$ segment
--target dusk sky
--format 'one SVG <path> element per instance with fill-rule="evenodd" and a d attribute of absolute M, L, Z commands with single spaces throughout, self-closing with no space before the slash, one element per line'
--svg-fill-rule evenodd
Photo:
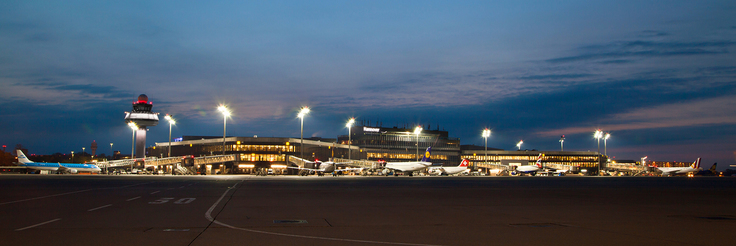
<path fill-rule="evenodd" d="M 720 170 L 736 161 L 736 1 L 727 1 L 212 1 L 0 1 L 0 143 L 11 149 L 20 143 L 32 154 L 80 152 L 94 140 L 99 144 L 98 153 L 110 154 L 110 147 L 130 154 L 131 133 L 123 118 L 139 94 L 146 94 L 161 117 L 160 125 L 149 128 L 147 145 L 167 141 L 168 127 L 162 116 L 171 113 L 177 120 L 173 136 L 222 136 L 222 115 L 215 109 L 223 102 L 235 114 L 228 122 L 228 136 L 299 137 L 298 109 L 307 105 L 313 110 L 305 119 L 305 136 L 332 138 L 348 134 L 344 123 L 351 117 L 388 127 L 423 125 L 446 130 L 464 144 L 483 145 L 482 129 L 493 129 L 487 146 L 514 151 L 516 142 L 523 139 L 522 149 L 560 150 L 559 135 L 566 135 L 565 150 L 596 151 L 595 129 L 612 133 L 607 152 L 618 160 L 637 160 L 644 156 L 656 161 L 692 161 L 701 156 L 705 168 L 718 161 Z"/>

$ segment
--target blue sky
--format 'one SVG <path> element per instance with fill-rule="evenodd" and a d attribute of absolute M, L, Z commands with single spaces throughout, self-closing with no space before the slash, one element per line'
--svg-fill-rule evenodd
<path fill-rule="evenodd" d="M 114 149 L 128 152 L 131 134 L 122 117 L 139 94 L 148 94 L 156 112 L 172 114 L 179 120 L 173 135 L 221 135 L 222 119 L 215 107 L 226 103 L 235 113 L 228 123 L 228 135 L 294 137 L 300 135 L 296 113 L 301 106 L 311 106 L 312 112 L 305 120 L 305 135 L 333 138 L 347 133 L 343 123 L 351 116 L 388 126 L 420 124 L 443 128 L 466 144 L 484 144 L 480 134 L 484 127 L 494 129 L 488 147 L 511 149 L 523 138 L 525 149 L 559 150 L 559 135 L 566 135 L 565 150 L 596 151 L 593 131 L 599 128 L 612 134 L 607 151 L 618 159 L 638 159 L 643 156 L 660 161 L 691 161 L 702 156 L 704 163 L 735 164 L 736 141 L 736 4 L 731 1 L 370 1 L 258 1 L 243 2 L 153 1 L 3 1 L 0 6 L 0 96 L 4 105 L 0 109 L 0 142 L 11 147 L 20 144 L 37 154 L 78 152 L 96 139 L 102 153 L 109 153 L 109 143 L 114 143 Z M 164 123 L 149 129 L 148 145 L 166 141 L 168 130 Z"/>

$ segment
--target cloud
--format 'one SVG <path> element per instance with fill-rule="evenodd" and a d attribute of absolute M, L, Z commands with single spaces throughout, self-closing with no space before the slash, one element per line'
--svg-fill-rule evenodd
<path fill-rule="evenodd" d="M 582 61 L 611 59 L 620 60 L 627 58 L 668 57 L 673 56 L 703 55 L 722 54 L 730 53 L 727 48 L 736 45 L 736 42 L 730 41 L 716 41 L 688 42 L 666 41 L 668 42 L 646 41 L 639 40 L 637 41 L 629 41 L 615 42 L 607 44 L 586 46 L 579 49 L 581 54 L 569 56 L 547 59 L 546 61 L 550 63 L 562 63 Z"/>
<path fill-rule="evenodd" d="M 657 31 L 651 30 L 644 30 L 646 31 L 642 31 L 639 35 L 639 37 L 659 37 L 668 36 L 671 34 L 664 32 Z"/>
<path fill-rule="evenodd" d="M 593 74 L 548 74 L 546 75 L 536 75 L 519 77 L 519 79 L 526 80 L 552 80 L 569 79 L 573 79 L 586 78 L 594 76 Z"/>
<path fill-rule="evenodd" d="M 114 86 L 110 86 L 90 84 L 76 84 L 60 82 L 51 82 L 55 79 L 39 79 L 33 82 L 22 82 L 15 79 L 5 78 L 0 78 L 0 82 L 6 84 L 0 92 L 0 96 L 9 100 L 31 103 L 37 105 L 58 105 L 70 107 L 81 107 L 92 106 L 84 104 L 95 102 L 98 103 L 103 101 L 112 102 L 128 99 L 133 100 L 135 95 L 125 90 L 120 89 Z"/>
<path fill-rule="evenodd" d="M 651 129 L 712 125 L 731 124 L 736 124 L 736 95 L 729 95 L 720 97 L 686 102 L 668 104 L 651 107 L 638 108 L 625 113 L 615 114 L 607 118 L 602 122 L 611 122 L 595 126 L 582 126 L 542 131 L 537 134 L 544 136 L 554 136 L 568 134 L 588 133 L 597 128 L 603 129 L 606 131 L 617 131 Z"/>

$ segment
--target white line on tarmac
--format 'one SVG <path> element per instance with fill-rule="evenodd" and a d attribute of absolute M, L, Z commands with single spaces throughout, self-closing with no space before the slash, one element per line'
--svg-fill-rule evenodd
<path fill-rule="evenodd" d="M 93 189 L 89 189 L 83 190 L 64 193 L 45 196 L 33 198 L 19 200 L 1 203 L 0 204 L 1 205 L 3 205 L 15 203 L 28 201 L 42 199 L 52 197 L 60 196 L 78 193 L 85 192 L 93 190 L 114 189 L 119 188 L 125 188 L 140 185 L 152 183 L 154 182 L 148 182 L 146 183 L 136 184 L 123 186 L 119 187 L 101 188 Z"/>
<path fill-rule="evenodd" d="M 41 199 L 51 197 L 66 195 L 71 194 L 84 192 L 93 190 L 95 189 L 85 189 L 87 190 L 83 190 L 77 191 L 64 193 L 51 195 L 33 198 L 26 199 L 8 202 L 2 203 L 0 203 L 0 205 L 3 205 L 15 203 L 27 201 Z"/>
<path fill-rule="evenodd" d="M 109 205 L 106 205 L 99 207 L 87 210 L 88 211 L 93 211 L 108 207 L 112 206 L 112 204 L 107 204 Z"/>
<path fill-rule="evenodd" d="M 155 194 L 161 192 L 159 191 L 161 190 L 150 193 L 151 194 Z"/>
<path fill-rule="evenodd" d="M 185 186 L 182 186 L 178 188 L 182 189 L 180 188 L 185 188 Z"/>
<path fill-rule="evenodd" d="M 408 243 L 392 242 L 376 241 L 362 240 L 350 239 L 336 238 L 313 236 L 290 234 L 262 231 L 237 227 L 223 223 L 214 219 L 211 214 L 213 211 L 226 195 L 229 191 L 233 189 L 239 184 L 245 180 L 240 181 L 225 191 L 222 195 L 209 209 L 205 214 L 206 219 L 212 222 L 225 227 L 233 229 L 256 233 L 271 235 L 291 237 L 299 238 L 312 239 L 335 241 L 358 243 L 386 244 L 391 245 L 401 245 L 424 246 L 438 246 L 436 245 L 424 244 Z"/>
<path fill-rule="evenodd" d="M 26 227 L 17 229 L 14 231 L 21 231 L 35 227 L 50 223 L 55 222 L 61 220 L 61 218 L 57 218 L 57 219 L 52 220 L 40 223 Z"/>
<path fill-rule="evenodd" d="M 141 198 L 141 196 L 137 196 L 139 197 L 135 197 L 127 200 L 125 201 L 130 201 L 135 200 Z"/>

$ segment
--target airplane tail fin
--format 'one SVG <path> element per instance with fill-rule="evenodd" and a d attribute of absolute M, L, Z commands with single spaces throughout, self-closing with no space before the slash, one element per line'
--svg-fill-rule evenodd
<path fill-rule="evenodd" d="M 689 167 L 696 169 L 700 168 L 700 166 L 701 158 L 697 158 L 697 160 Z"/>
<path fill-rule="evenodd" d="M 21 150 L 17 150 L 17 153 L 18 161 L 21 165 L 22 164 L 32 163 Z"/>
<path fill-rule="evenodd" d="M 540 153 L 537 159 L 536 163 L 537 167 L 542 168 L 542 156 L 543 158 L 544 154 Z"/>
<path fill-rule="evenodd" d="M 458 166 L 461 167 L 467 167 L 469 164 L 469 160 L 467 159 L 463 159 L 460 165 Z"/>
<path fill-rule="evenodd" d="M 717 172 L 716 171 L 717 162 L 713 164 L 709 170 L 713 173 Z"/>
<path fill-rule="evenodd" d="M 426 150 L 424 157 L 420 160 L 423 162 L 431 162 L 431 147 L 428 147 Z"/>

